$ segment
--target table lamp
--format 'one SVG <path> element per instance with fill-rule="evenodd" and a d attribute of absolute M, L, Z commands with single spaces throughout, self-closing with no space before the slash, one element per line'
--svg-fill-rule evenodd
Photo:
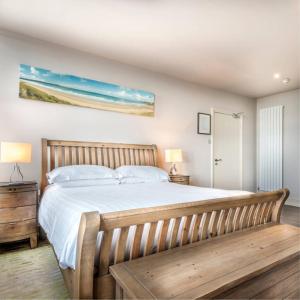
<path fill-rule="evenodd" d="M 172 163 L 169 173 L 171 175 L 177 175 L 176 163 L 178 162 L 182 162 L 182 150 L 180 149 L 166 149 L 165 152 L 165 161 L 168 163 Z"/>
<path fill-rule="evenodd" d="M 21 182 L 23 182 L 23 175 L 18 164 L 21 163 L 30 163 L 31 161 L 31 154 L 32 148 L 31 144 L 25 143 L 19 143 L 1 142 L 1 151 L 0 162 L 5 163 L 14 163 L 13 171 L 12 172 L 10 176 L 10 183 L 13 183 L 13 179 L 14 173 L 17 173 L 21 178 Z"/>

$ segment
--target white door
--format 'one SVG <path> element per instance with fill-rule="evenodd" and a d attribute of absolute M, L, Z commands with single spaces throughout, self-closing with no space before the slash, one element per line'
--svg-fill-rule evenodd
<path fill-rule="evenodd" d="M 214 112 L 213 123 L 213 149 L 212 153 L 213 159 L 212 163 L 213 167 L 212 172 L 213 186 L 214 188 L 231 189 L 242 189 L 242 117 L 238 114 L 231 114 L 219 112 Z"/>

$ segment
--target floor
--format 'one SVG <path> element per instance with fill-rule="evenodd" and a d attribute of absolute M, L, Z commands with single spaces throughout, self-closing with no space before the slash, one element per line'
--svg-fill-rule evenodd
<path fill-rule="evenodd" d="M 55 258 L 51 247 L 46 242 L 40 242 L 38 248 L 30 250 L 28 242 L 19 242 L 17 243 L 0 245 L 0 264 L 1 268 L 0 277 L 0 299 L 65 299 L 70 298 L 64 284 L 63 279 Z M 284 206 L 282 217 L 282 223 L 288 223 L 300 227 L 300 208 L 291 206 Z"/>
<path fill-rule="evenodd" d="M 285 223 L 300 227 L 300 207 L 285 205 L 282 212 L 281 221 L 283 223 Z"/>
<path fill-rule="evenodd" d="M 9 244 L 0 247 L 0 264 L 1 268 L 0 277 L 0 299 L 68 299 L 69 295 L 64 283 L 62 276 L 50 245 L 45 243 L 40 243 L 38 248 L 30 249 L 29 242 L 20 242 L 18 243 L 10 244 L 11 248 L 9 248 Z"/>

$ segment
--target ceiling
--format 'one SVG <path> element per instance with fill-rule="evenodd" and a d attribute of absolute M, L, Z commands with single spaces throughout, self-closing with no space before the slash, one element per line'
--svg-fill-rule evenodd
<path fill-rule="evenodd" d="M 266 95 L 293 89 L 300 86 L 300 0 L 151 0 L 18 0 L 0 0 L 0 28 L 84 51 L 121 62 L 193 82 L 255 98 Z M 275 72 L 281 73 L 283 77 L 288 77 L 292 80 L 285 86 L 280 80 L 272 78 Z"/>

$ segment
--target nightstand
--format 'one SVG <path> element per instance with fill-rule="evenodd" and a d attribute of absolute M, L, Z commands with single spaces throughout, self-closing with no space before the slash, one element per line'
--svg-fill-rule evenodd
<path fill-rule="evenodd" d="M 191 176 L 185 175 L 181 175 L 177 174 L 179 175 L 169 175 L 169 181 L 173 183 L 181 184 L 185 185 L 189 185 L 190 177 Z"/>
<path fill-rule="evenodd" d="M 37 182 L 31 182 L 13 183 L 0 183 L 0 243 L 29 239 L 31 248 L 37 247 L 37 201 L 38 195 Z"/>

